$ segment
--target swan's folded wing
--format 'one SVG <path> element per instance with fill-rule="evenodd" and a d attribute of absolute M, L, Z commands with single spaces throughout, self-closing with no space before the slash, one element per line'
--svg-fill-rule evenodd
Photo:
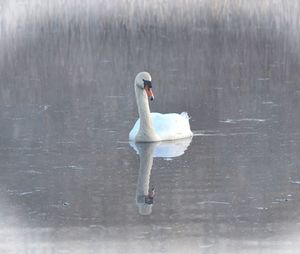
<path fill-rule="evenodd" d="M 190 129 L 189 119 L 187 114 L 183 116 L 179 114 L 174 113 L 166 114 L 155 113 L 151 113 L 152 118 L 155 130 L 158 135 L 164 140 L 171 140 L 175 139 L 188 137 L 192 136 L 192 133 Z"/>

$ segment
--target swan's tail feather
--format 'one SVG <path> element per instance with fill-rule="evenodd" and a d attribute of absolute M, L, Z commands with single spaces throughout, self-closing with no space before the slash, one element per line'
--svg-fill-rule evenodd
<path fill-rule="evenodd" d="M 191 119 L 190 118 L 187 112 L 181 112 L 183 113 L 179 114 L 187 120 Z"/>

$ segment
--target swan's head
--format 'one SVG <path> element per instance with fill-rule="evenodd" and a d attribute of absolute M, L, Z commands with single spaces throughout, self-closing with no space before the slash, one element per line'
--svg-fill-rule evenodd
<path fill-rule="evenodd" d="M 152 89 L 151 77 L 149 73 L 147 72 L 141 72 L 136 76 L 135 81 L 135 86 L 139 88 L 139 89 L 143 89 L 146 93 L 148 97 L 152 100 L 154 99 L 154 95 Z"/>

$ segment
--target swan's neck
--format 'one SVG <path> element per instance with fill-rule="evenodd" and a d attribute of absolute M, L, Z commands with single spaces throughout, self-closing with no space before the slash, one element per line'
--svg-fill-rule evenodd
<path fill-rule="evenodd" d="M 136 141 L 142 141 L 146 142 L 153 141 L 158 141 L 158 138 L 156 134 L 154 129 L 153 124 L 151 117 L 148 99 L 146 94 L 144 90 L 139 88 L 135 85 L 135 92 L 138 109 L 138 111 L 140 119 L 140 128 L 136 137 Z"/>

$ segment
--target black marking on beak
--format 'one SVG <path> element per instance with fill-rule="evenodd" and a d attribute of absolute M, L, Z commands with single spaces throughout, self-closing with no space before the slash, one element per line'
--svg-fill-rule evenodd
<path fill-rule="evenodd" d="M 144 85 L 144 89 L 147 85 L 148 88 L 152 88 L 152 84 L 151 81 L 147 80 L 144 80 L 143 78 Z"/>

